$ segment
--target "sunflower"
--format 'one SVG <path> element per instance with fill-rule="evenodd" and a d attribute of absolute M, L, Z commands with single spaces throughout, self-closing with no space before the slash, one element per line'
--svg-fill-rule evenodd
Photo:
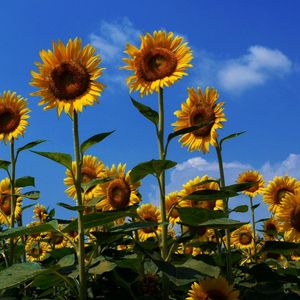
<path fill-rule="evenodd" d="M 287 193 L 291 193 L 295 194 L 295 190 L 300 190 L 300 181 L 298 181 L 294 178 L 287 175 L 283 177 L 279 176 L 274 177 L 274 179 L 268 183 L 268 185 L 265 189 L 263 193 L 263 200 L 269 205 L 268 209 L 274 213 L 275 213 L 278 207 Z"/>
<path fill-rule="evenodd" d="M 88 105 L 92 106 L 94 102 L 98 103 L 98 98 L 104 89 L 104 85 L 96 81 L 102 73 L 104 69 L 99 67 L 101 60 L 99 56 L 94 54 L 97 49 L 87 44 L 83 49 L 81 39 L 75 38 L 74 40 L 70 39 L 65 46 L 59 39 L 58 43 L 53 42 L 53 51 L 49 50 L 43 50 L 39 52 L 43 63 L 36 63 L 39 73 L 32 71 L 32 78 L 31 85 L 40 89 L 31 95 L 43 97 L 38 105 L 46 105 L 43 110 L 47 110 L 56 107 L 59 116 L 63 110 L 72 116 L 74 111 L 81 112 L 84 106 Z"/>
<path fill-rule="evenodd" d="M 173 113 L 177 116 L 178 120 L 171 125 L 176 126 L 173 130 L 177 131 L 192 126 L 198 125 L 203 122 L 207 122 L 206 125 L 192 132 L 184 134 L 179 140 L 182 144 L 182 146 L 188 146 L 188 150 L 192 151 L 196 150 L 205 153 L 209 151 L 209 145 L 217 146 L 217 134 L 216 129 L 224 127 L 222 122 L 226 121 L 225 115 L 223 111 L 223 102 L 216 103 L 219 95 L 215 89 L 207 87 L 203 95 L 200 86 L 197 91 L 193 88 L 188 88 L 188 96 L 186 103 L 182 103 L 181 109 Z"/>
<path fill-rule="evenodd" d="M 161 215 L 158 207 L 155 206 L 149 203 L 140 206 L 137 210 L 137 212 L 141 219 L 145 221 L 159 223 L 161 222 Z M 155 237 L 160 235 L 162 230 L 160 226 L 157 226 L 153 227 L 148 227 L 141 229 L 138 230 L 139 237 L 141 241 L 144 241 L 151 237 Z"/>
<path fill-rule="evenodd" d="M 86 184 L 90 182 L 91 180 L 99 178 L 103 178 L 105 174 L 105 167 L 101 160 L 100 162 L 97 157 L 89 155 L 84 155 L 82 163 L 81 172 L 82 183 Z M 69 197 L 76 198 L 76 190 L 71 172 L 68 168 L 66 171 L 66 177 L 64 180 L 65 185 L 69 186 L 65 191 Z M 85 193 L 84 199 L 87 203 L 93 198 L 99 196 L 99 185 L 94 185 L 96 186 L 92 187 Z M 72 162 L 72 169 L 74 175 L 76 172 L 76 162 Z"/>
<path fill-rule="evenodd" d="M 195 282 L 192 284 L 191 288 L 188 293 L 188 297 L 185 299 L 187 300 L 239 300 L 239 291 L 234 289 L 234 286 L 229 284 L 226 279 L 221 276 L 217 278 L 207 278 L 203 280 L 199 281 L 199 283 Z"/>
<path fill-rule="evenodd" d="M 61 233 L 57 231 L 51 231 L 49 235 L 49 242 L 55 250 L 56 249 L 60 249 L 66 247 L 68 247 L 69 243 L 69 240 Z M 60 223 L 59 225 L 59 230 L 62 230 L 63 228 L 63 227 Z"/>
<path fill-rule="evenodd" d="M 28 240 L 25 246 L 26 258 L 28 261 L 32 262 L 41 261 L 45 260 L 45 259 L 50 251 L 51 251 L 51 247 L 50 246 L 47 242 L 43 242 L 34 240 Z"/>
<path fill-rule="evenodd" d="M 34 210 L 33 211 L 34 215 L 33 218 L 37 219 L 41 222 L 45 221 L 48 217 L 48 214 L 45 206 L 40 204 L 38 204 L 34 206 Z"/>
<path fill-rule="evenodd" d="M 182 243 L 181 242 L 178 246 L 176 251 L 174 252 L 177 254 L 185 254 L 195 256 L 199 256 L 197 255 L 201 254 L 201 249 L 197 247 L 193 247 L 189 245 L 185 245 Z"/>
<path fill-rule="evenodd" d="M 50 237 L 51 233 L 49 232 L 43 232 L 41 233 L 32 233 L 28 235 L 28 240 L 35 240 L 35 241 L 47 239 L 47 241 Z M 26 225 L 26 227 L 32 227 L 43 224 L 43 222 L 39 220 L 40 221 L 34 221 L 29 224 Z"/>
<path fill-rule="evenodd" d="M 279 230 L 284 233 L 284 237 L 286 241 L 293 242 L 300 242 L 300 191 L 298 191 L 294 194 L 288 192 L 282 200 L 281 205 L 277 209 L 275 215 L 279 223 Z"/>
<path fill-rule="evenodd" d="M 27 108 L 27 101 L 22 97 L 14 92 L 6 91 L 0 96 L 0 140 L 4 140 L 5 143 L 13 139 L 17 139 L 21 134 L 23 137 L 28 122 L 27 120 L 29 117 L 28 113 L 31 111 Z"/>
<path fill-rule="evenodd" d="M 207 190 L 219 190 L 219 186 L 217 182 L 211 181 L 213 182 L 205 182 L 211 180 L 214 178 L 205 175 L 201 178 L 198 176 L 184 184 L 183 186 L 183 190 L 179 192 L 179 196 L 183 198 L 196 191 Z M 220 200 L 209 200 L 205 201 L 189 200 L 184 200 L 180 202 L 181 206 L 185 206 L 198 207 L 205 208 L 211 210 L 222 210 L 223 208 L 223 202 L 220 198 Z"/>
<path fill-rule="evenodd" d="M 10 181 L 7 177 L 0 182 L 0 211 L 1 209 L 0 216 L 0 223 L 9 225 L 10 223 L 11 211 L 11 200 L 12 202 L 11 192 Z M 22 209 L 21 210 L 22 198 L 20 197 L 16 197 L 15 216 L 16 219 L 21 215 Z M 21 190 L 20 188 L 15 188 L 15 194 L 20 194 Z"/>
<path fill-rule="evenodd" d="M 246 224 L 237 229 L 231 233 L 230 242 L 231 240 L 231 246 L 234 248 L 247 249 L 251 250 L 254 249 L 254 244 L 253 233 L 252 228 L 250 224 Z"/>
<path fill-rule="evenodd" d="M 141 36 L 141 41 L 140 50 L 133 45 L 127 44 L 125 52 L 130 58 L 123 58 L 123 60 L 127 65 L 122 67 L 121 69 L 131 70 L 135 73 L 127 78 L 127 83 L 131 91 L 140 91 L 140 96 L 151 94 L 155 91 L 158 92 L 159 88 L 168 87 L 187 74 L 185 71 L 188 67 L 191 67 L 192 54 L 190 49 L 187 45 L 187 43 L 182 43 L 184 38 L 175 35 L 171 32 L 167 33 L 164 31 L 155 31 L 152 37 L 148 32 L 145 36 Z"/>
<path fill-rule="evenodd" d="M 96 209 L 104 211 L 111 210 L 121 209 L 138 203 L 141 201 L 141 197 L 137 189 L 140 185 L 140 182 L 135 183 L 133 184 L 131 183 L 130 172 L 125 173 L 126 164 L 119 164 L 118 167 L 112 165 L 111 169 L 106 168 L 105 177 L 113 177 L 114 179 L 108 182 L 104 183 L 99 186 L 100 188 L 99 196 L 105 197 L 96 205 Z"/>
<path fill-rule="evenodd" d="M 264 228 L 263 226 L 264 232 L 264 238 L 267 240 L 273 240 L 277 237 L 279 230 L 279 225 L 277 220 L 273 217 L 270 218 L 264 222 Z"/>
<path fill-rule="evenodd" d="M 259 194 L 262 194 L 264 189 L 264 181 L 262 175 L 257 171 L 249 170 L 240 174 L 237 180 L 237 183 L 251 183 L 251 182 L 255 183 L 254 185 L 247 189 L 243 191 L 243 194 L 247 195 L 253 198 Z"/>
<path fill-rule="evenodd" d="M 180 199 L 178 195 L 180 193 L 176 191 L 177 192 L 172 192 L 167 195 L 165 200 L 166 204 L 166 210 L 168 215 L 169 213 L 169 223 L 174 226 L 176 223 L 180 222 L 180 218 L 177 210 L 176 207 L 183 207 L 184 205 L 183 201 L 180 202 Z"/>

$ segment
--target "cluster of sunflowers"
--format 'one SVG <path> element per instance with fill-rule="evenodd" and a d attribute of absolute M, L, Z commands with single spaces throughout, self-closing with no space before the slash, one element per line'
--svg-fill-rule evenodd
<path fill-rule="evenodd" d="M 34 178 L 27 176 L 16 178 L 17 162 L 20 153 L 41 144 L 43 140 L 34 141 L 15 149 L 16 139 L 25 133 L 30 111 L 27 107 L 27 100 L 13 92 L 3 92 L 0 96 L 0 139 L 10 146 L 11 161 L 0 160 L 0 169 L 9 175 L 0 182 L 0 220 L 2 227 L 0 234 L 2 259 L 0 263 L 0 296 L 16 299 L 100 299 L 176 299 L 199 300 L 276 299 L 299 299 L 300 289 L 298 256 L 300 236 L 300 181 L 288 176 L 276 177 L 265 188 L 262 175 L 252 169 L 239 175 L 235 184 L 226 185 L 222 157 L 222 148 L 225 141 L 243 133 L 235 133 L 220 139 L 217 132 L 226 120 L 223 110 L 224 102 L 218 102 L 219 95 L 214 88 L 189 88 L 187 100 L 175 114 L 177 121 L 173 123 L 174 129 L 165 142 L 164 119 L 164 90 L 186 75 L 186 70 L 191 67 L 192 52 L 183 38 L 163 31 L 155 31 L 153 35 L 148 33 L 141 37 L 140 48 L 127 44 L 125 53 L 129 56 L 123 59 L 126 65 L 121 68 L 132 72 L 126 81 L 131 92 L 139 91 L 141 97 L 158 93 L 158 111 L 131 98 L 133 104 L 138 111 L 155 126 L 159 148 L 159 158 L 140 163 L 130 171 L 126 171 L 126 164 L 107 166 L 96 156 L 85 154 L 88 149 L 109 136 L 111 132 L 96 134 L 80 144 L 78 115 L 85 106 L 94 106 L 106 86 L 97 81 L 105 68 L 100 67 L 101 59 L 92 45 L 83 46 L 80 39 L 69 40 L 66 44 L 53 42 L 53 50 L 39 52 L 42 62 L 35 63 L 39 72 L 32 71 L 32 85 L 38 89 L 32 95 L 41 97 L 39 104 L 44 106 L 44 110 L 56 108 L 59 116 L 63 112 L 69 115 L 73 123 L 74 157 L 65 153 L 32 151 L 38 155 L 52 160 L 66 168 L 65 186 L 67 196 L 76 202 L 76 206 L 65 203 L 57 203 L 64 208 L 77 213 L 77 218 L 63 220 L 55 218 L 55 211 L 38 204 L 34 206 L 34 221 L 23 227 L 22 212 L 33 205 L 22 206 L 23 199 L 39 199 L 38 191 L 23 192 L 25 187 L 34 186 Z M 202 174 L 184 184 L 181 191 L 176 191 L 166 194 L 165 172 L 177 164 L 166 158 L 170 141 L 179 135 L 181 144 L 191 151 L 208 152 L 211 147 L 215 148 L 219 164 L 220 178 L 214 178 Z M 160 198 L 160 207 L 143 201 L 139 189 L 142 178 L 152 174 L 157 180 Z M 248 212 L 248 205 L 240 205 L 234 208 L 229 206 L 229 199 L 242 194 L 249 196 L 252 219 L 251 224 L 230 219 L 230 214 Z M 261 196 L 273 214 L 269 219 L 255 220 L 255 211 L 260 204 L 254 204 L 254 197 Z M 263 221 L 262 234 L 258 234 L 257 225 Z"/>

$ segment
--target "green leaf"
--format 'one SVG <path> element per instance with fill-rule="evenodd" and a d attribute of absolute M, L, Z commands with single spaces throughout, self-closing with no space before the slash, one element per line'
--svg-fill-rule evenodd
<path fill-rule="evenodd" d="M 73 265 L 74 265 L 75 261 L 75 255 L 73 254 L 69 254 L 71 255 L 67 255 L 60 259 L 57 263 L 57 265 L 60 265 L 58 266 L 62 268 L 65 267 L 69 267 Z"/>
<path fill-rule="evenodd" d="M 17 179 L 16 178 L 15 185 L 17 187 L 24 187 L 31 186 L 35 187 L 35 181 L 34 177 L 28 176 L 25 176 L 21 177 Z"/>
<path fill-rule="evenodd" d="M 91 180 L 87 183 L 82 183 L 82 185 L 81 185 L 84 191 L 85 192 L 92 188 L 93 187 L 99 184 L 103 184 L 104 183 L 112 180 L 114 178 L 112 177 L 107 177 L 105 178 L 96 178 Z"/>
<path fill-rule="evenodd" d="M 153 227 L 157 227 L 159 224 L 155 222 L 146 222 L 140 221 L 142 222 L 134 222 L 128 223 L 121 225 L 115 226 L 110 229 L 111 232 L 115 232 L 115 233 L 119 232 L 121 233 L 125 233 L 140 229 L 145 228 Z"/>
<path fill-rule="evenodd" d="M 257 183 L 255 182 L 243 182 L 245 183 L 240 183 L 227 186 L 221 188 L 221 190 L 232 192 L 240 192 L 246 190 L 251 187 L 255 185 Z"/>
<path fill-rule="evenodd" d="M 255 209 L 259 207 L 260 205 L 260 203 L 259 203 L 255 205 L 253 205 L 253 209 Z"/>
<path fill-rule="evenodd" d="M 40 192 L 38 191 L 31 191 L 24 193 L 20 195 L 21 197 L 26 198 L 32 200 L 38 200 L 40 196 Z"/>
<path fill-rule="evenodd" d="M 159 118 L 159 116 L 157 112 L 151 108 L 145 105 L 138 102 L 131 97 L 130 97 L 133 104 L 143 116 L 149 120 L 157 127 Z"/>
<path fill-rule="evenodd" d="M 237 212 L 244 213 L 248 211 L 248 206 L 246 205 L 241 205 L 239 206 L 238 206 L 231 210 L 230 212 Z"/>
<path fill-rule="evenodd" d="M 196 201 L 200 201 L 217 200 L 232 197 L 238 196 L 238 194 L 234 191 L 228 190 L 214 190 L 207 189 L 203 190 L 198 190 L 182 198 L 182 199 L 186 199 Z"/>
<path fill-rule="evenodd" d="M 240 227 L 246 224 L 248 224 L 248 222 L 241 222 L 237 220 L 234 220 L 226 218 L 219 218 L 217 219 L 209 220 L 198 225 L 200 226 L 204 226 L 213 228 L 224 229 L 235 229 Z"/>
<path fill-rule="evenodd" d="M 89 273 L 94 274 L 100 275 L 106 272 L 109 272 L 113 270 L 117 265 L 116 263 L 110 261 L 104 260 L 106 261 L 101 261 L 98 265 L 89 269 Z"/>
<path fill-rule="evenodd" d="M 247 131 L 241 131 L 243 132 L 239 132 L 237 133 L 231 134 L 225 137 L 220 140 L 220 144 L 218 145 L 220 145 L 220 149 L 222 149 L 222 145 L 224 141 L 237 137 L 241 135 Z"/>
<path fill-rule="evenodd" d="M 105 225 L 114 221 L 120 218 L 126 217 L 128 216 L 133 217 L 137 217 L 136 210 L 137 206 L 132 206 L 130 207 L 129 207 L 125 210 L 107 211 L 103 212 L 88 214 L 83 216 L 83 220 L 84 228 L 86 229 L 94 227 L 99 226 Z M 63 229 L 63 232 L 67 232 L 69 231 L 76 230 L 78 226 L 77 224 L 77 220 L 74 220 Z"/>
<path fill-rule="evenodd" d="M 72 206 L 66 203 L 60 202 L 59 202 L 55 204 L 57 204 L 57 205 L 69 210 L 74 211 L 78 211 L 79 209 L 83 210 L 84 208 L 84 206 Z"/>
<path fill-rule="evenodd" d="M 134 183 L 142 179 L 148 175 L 150 174 L 158 176 L 165 170 L 175 167 L 177 163 L 169 160 L 152 160 L 145 162 L 141 163 L 133 168 L 130 173 L 130 178 L 131 176 L 132 183 Z"/>
<path fill-rule="evenodd" d="M 72 171 L 72 159 L 71 155 L 63 153 L 57 152 L 44 152 L 30 151 L 32 152 L 56 162 L 64 166 L 68 169 Z"/>
<path fill-rule="evenodd" d="M 52 221 L 38 225 L 26 227 L 18 227 L 9 229 L 3 232 L 0 232 L 0 239 L 3 239 L 17 237 L 21 236 L 25 234 L 27 235 L 45 232 L 49 232 L 56 231 L 58 227 L 58 224 L 56 220 L 52 220 Z"/>
<path fill-rule="evenodd" d="M 46 141 L 47 140 L 38 140 L 28 143 L 25 145 L 17 149 L 16 154 L 16 156 L 18 156 L 20 152 L 24 151 L 25 150 L 30 149 Z"/>
<path fill-rule="evenodd" d="M 22 211 L 23 211 L 34 206 L 36 204 L 32 204 L 28 205 L 27 205 L 23 207 L 22 206 Z"/>
<path fill-rule="evenodd" d="M 0 290 L 2 290 L 18 286 L 30 280 L 31 280 L 40 273 L 45 271 L 45 269 L 42 269 L 41 265 L 37 263 L 33 263 L 28 262 L 24 263 L 15 264 L 5 269 L 0 272 Z"/>
<path fill-rule="evenodd" d="M 110 131 L 112 132 L 108 132 L 97 134 L 91 137 L 85 141 L 81 144 L 80 149 L 82 155 L 92 146 L 100 142 L 106 138 L 108 136 L 114 132 L 115 131 Z"/>
<path fill-rule="evenodd" d="M 4 170 L 8 171 L 9 165 L 10 167 L 11 162 L 3 160 L 0 160 L 0 169 L 4 169 Z"/>
<path fill-rule="evenodd" d="M 178 207 L 176 209 L 178 213 L 183 224 L 189 225 L 192 226 L 198 226 L 204 222 L 206 222 L 212 219 L 215 219 L 222 218 L 226 215 L 222 212 L 216 211 L 212 211 L 208 209 L 196 207 Z"/>
<path fill-rule="evenodd" d="M 287 254 L 291 252 L 291 251 L 298 250 L 300 249 L 300 244 L 298 243 L 289 242 L 275 241 L 266 241 L 262 250 L 268 252 L 274 253 Z"/>

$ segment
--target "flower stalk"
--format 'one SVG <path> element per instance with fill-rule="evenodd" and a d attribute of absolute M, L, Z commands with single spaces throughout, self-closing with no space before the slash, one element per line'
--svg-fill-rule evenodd
<path fill-rule="evenodd" d="M 250 200 L 251 211 L 252 221 L 253 236 L 254 246 L 254 255 L 256 255 L 256 235 L 255 218 L 255 208 L 253 204 L 253 197 L 249 196 Z"/>

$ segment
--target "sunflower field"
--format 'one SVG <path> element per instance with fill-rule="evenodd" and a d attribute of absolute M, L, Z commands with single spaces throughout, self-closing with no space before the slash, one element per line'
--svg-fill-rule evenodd
<path fill-rule="evenodd" d="M 126 171 L 126 164 L 118 163 L 108 166 L 98 157 L 89 154 L 90 148 L 113 135 L 111 131 L 98 133 L 83 141 L 80 137 L 79 114 L 88 113 L 84 108 L 98 103 L 106 87 L 100 80 L 104 70 L 101 56 L 91 44 L 83 46 L 80 38 L 70 39 L 65 45 L 62 41 L 52 42 L 52 50 L 40 50 L 40 60 L 33 69 L 31 84 L 35 90 L 31 95 L 37 96 L 44 110 L 55 109 L 58 115 L 68 114 L 73 130 L 74 153 L 44 152 L 37 150 L 44 140 L 22 142 L 19 138 L 26 135 L 30 114 L 27 100 L 13 91 L 3 91 L 0 96 L 0 132 L 1 148 L 10 153 L 10 160 L 0 160 L 0 299 L 106 299 L 139 300 L 172 299 L 201 300 L 300 299 L 300 181 L 288 175 L 275 177 L 268 183 L 257 170 L 248 170 L 240 174 L 234 184 L 228 185 L 223 163 L 222 149 L 231 145 L 244 131 L 222 136 L 222 129 L 226 121 L 223 102 L 219 101 L 219 93 L 212 87 L 187 87 L 186 100 L 174 113 L 177 119 L 173 124 L 165 124 L 165 112 L 164 91 L 188 74 L 193 56 L 188 43 L 172 32 L 155 31 L 142 36 L 140 45 L 127 44 L 120 73 L 127 71 L 127 84 L 130 92 L 140 92 L 141 102 L 129 96 L 127 105 L 133 105 L 137 113 L 152 123 L 158 149 L 156 157 L 140 163 Z M 38 190 L 27 190 L 36 185 L 33 176 L 17 177 L 18 163 L 24 151 L 33 151 L 36 161 L 48 159 L 65 169 L 66 201 L 57 203 L 62 209 L 72 212 L 76 218 L 68 219 L 56 219 L 54 209 L 44 206 Z M 205 174 L 192 178 L 182 186 L 182 190 L 166 194 L 166 172 L 175 167 L 177 163 L 167 156 L 170 145 L 177 140 L 189 151 L 215 152 L 219 168 L 219 178 L 212 178 Z M 146 176 L 155 177 L 160 199 L 159 207 L 144 200 L 139 190 Z M 259 205 L 255 200 L 259 194 L 269 208 L 269 219 L 256 219 L 256 211 Z M 158 111 L 143 103 L 143 98 L 156 93 Z M 236 220 L 231 216 L 249 211 L 252 217 L 249 223 Z M 244 197 L 249 205 L 231 206 L 230 199 L 238 196 Z M 34 221 L 24 225 L 23 212 L 31 208 Z M 24 199 L 31 201 L 29 205 L 24 205 Z"/>

